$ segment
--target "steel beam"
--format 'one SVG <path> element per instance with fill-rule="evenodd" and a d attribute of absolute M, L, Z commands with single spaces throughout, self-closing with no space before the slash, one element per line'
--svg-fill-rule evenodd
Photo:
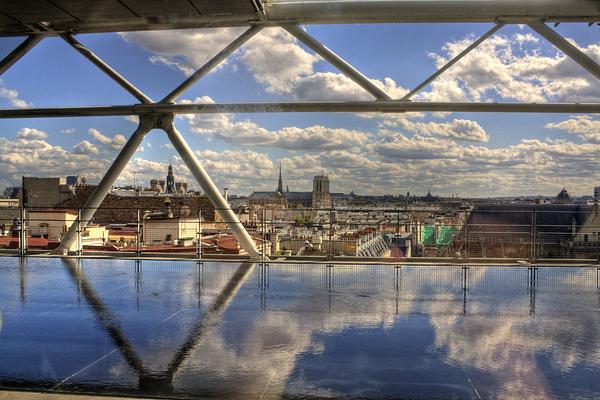
<path fill-rule="evenodd" d="M 462 102 L 417 102 L 396 100 L 358 101 L 300 102 L 271 102 L 196 104 L 163 104 L 100 106 L 52 108 L 10 109 L 0 109 L 0 119 L 30 118 L 79 117 L 143 115 L 160 113 L 189 114 L 244 113 L 318 112 L 382 113 L 427 112 L 479 112 L 526 113 L 585 113 L 596 114 L 600 113 L 600 103 L 484 103 Z"/>
<path fill-rule="evenodd" d="M 159 102 L 164 103 L 168 103 L 172 102 L 187 89 L 211 71 L 231 54 L 235 51 L 261 30 L 262 26 L 252 26 L 233 41 L 201 67 L 193 74 L 189 77 L 163 99 Z"/>
<path fill-rule="evenodd" d="M 410 92 L 401 98 L 404 100 L 409 100 L 415 95 L 437 78 L 447 70 L 454 65 L 463 58 L 487 39 L 497 32 L 498 30 L 502 28 L 505 24 L 501 22 L 496 24 L 495 26 L 484 34 L 456 56 L 439 69 L 433 74 Z"/>
<path fill-rule="evenodd" d="M 529 27 L 535 31 L 555 46 L 598 79 L 600 79 L 600 64 L 588 56 L 575 46 L 569 42 L 563 37 L 548 26 L 543 22 L 538 21 L 529 23 Z"/>
<path fill-rule="evenodd" d="M 260 255 L 256 248 L 254 240 L 250 236 L 238 218 L 222 195 L 181 134 L 174 125 L 173 120 L 173 116 L 171 113 L 170 118 L 166 117 L 162 119 L 160 127 L 166 132 L 171 142 L 192 174 L 196 179 L 204 192 L 214 206 L 216 211 L 232 232 L 240 245 L 248 254 L 253 259 L 259 259 Z"/>
<path fill-rule="evenodd" d="M 501 18 L 533 18 L 551 21 L 576 21 L 587 22 L 600 20 L 600 8 L 597 0 L 364 0 L 342 1 L 337 0 L 303 1 L 295 1 L 269 2 L 265 4 L 268 20 L 281 22 L 286 21 L 297 24 L 325 24 L 423 22 L 494 22 Z"/>
<path fill-rule="evenodd" d="M 41 41 L 45 36 L 41 34 L 32 34 L 5 57 L 0 61 L 0 76 L 26 54 Z"/>
<path fill-rule="evenodd" d="M 294 25 L 283 25 L 282 27 L 322 57 L 364 89 L 377 99 L 391 100 L 391 98 L 385 91 L 376 86 L 372 81 L 357 70 L 351 65 L 335 53 L 306 32 L 298 26 Z"/>
<path fill-rule="evenodd" d="M 82 220 L 77 219 L 70 227 L 66 234 L 61 240 L 60 245 L 52 252 L 55 254 L 66 254 L 71 250 L 77 239 L 77 230 L 85 228 L 120 175 L 129 161 L 140 146 L 145 136 L 155 125 L 153 116 L 140 116 L 140 120 L 138 128 L 133 133 L 115 159 L 84 205 L 80 215 Z"/>
<path fill-rule="evenodd" d="M 111 67 L 89 49 L 79 42 L 70 34 L 62 34 L 61 37 L 71 46 L 94 64 L 112 79 L 131 94 L 143 103 L 148 104 L 153 103 L 153 101 Z"/>

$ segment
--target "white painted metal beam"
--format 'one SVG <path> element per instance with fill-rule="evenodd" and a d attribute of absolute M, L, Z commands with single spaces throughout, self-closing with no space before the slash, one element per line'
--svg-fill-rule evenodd
<path fill-rule="evenodd" d="M 532 18 L 550 21 L 575 21 L 588 22 L 600 20 L 600 6 L 598 0 L 367 0 L 341 1 L 337 0 L 305 1 L 271 1 L 264 6 L 269 20 L 283 23 L 288 22 L 298 24 L 338 24 L 361 23 L 381 23 L 450 22 L 495 22 L 504 18 L 523 19 Z"/>
<path fill-rule="evenodd" d="M 376 86 L 372 81 L 335 53 L 306 32 L 298 26 L 294 25 L 284 25 L 282 27 L 330 63 L 345 75 L 351 79 L 377 99 L 381 99 L 390 100 L 391 98 L 385 91 Z"/>
<path fill-rule="evenodd" d="M 0 75 L 1 75 L 19 60 L 41 41 L 45 36 L 41 34 L 32 34 L 11 52 L 0 61 Z"/>
<path fill-rule="evenodd" d="M 487 39 L 494 34 L 506 24 L 503 23 L 497 23 L 493 28 L 488 31 L 465 49 L 455 57 L 448 62 L 428 78 L 420 84 L 414 89 L 403 97 L 402 96 L 402 100 L 409 100 L 415 95 L 428 85 L 463 58 Z"/>
<path fill-rule="evenodd" d="M 539 21 L 537 22 L 532 22 L 527 25 L 555 46 L 598 79 L 600 79 L 600 64 L 591 58 L 552 29 L 548 27 L 545 23 Z M 600 8 L 600 0 L 598 3 Z"/>
<path fill-rule="evenodd" d="M 112 116 L 143 115 L 161 113 L 188 114 L 243 113 L 317 112 L 384 113 L 427 112 L 483 112 L 538 113 L 600 113 L 600 103 L 483 103 L 461 102 L 418 102 L 395 100 L 383 100 L 379 101 L 345 101 L 249 103 L 182 104 L 163 104 L 74 107 L 56 108 L 0 109 L 0 119 L 21 118 L 87 117 L 100 116 Z"/>
<path fill-rule="evenodd" d="M 73 249 L 73 247 L 77 241 L 78 229 L 84 229 L 90 221 L 115 182 L 141 144 L 145 136 L 154 126 L 154 120 L 152 116 L 140 116 L 139 126 L 130 137 L 90 196 L 85 203 L 80 213 L 81 219 L 74 222 L 61 240 L 60 245 L 52 252 L 55 254 L 66 254 Z"/>
<path fill-rule="evenodd" d="M 233 41 L 213 57 L 183 82 L 163 99 L 159 102 L 164 103 L 168 103 L 172 102 L 186 90 L 216 67 L 223 61 L 262 29 L 262 26 L 252 26 Z"/>
<path fill-rule="evenodd" d="M 200 163 L 198 159 L 181 134 L 174 125 L 173 120 L 173 116 L 171 113 L 170 117 L 166 117 L 161 121 L 160 128 L 165 131 L 174 147 L 192 174 L 196 179 L 204 192 L 214 206 L 216 211 L 232 232 L 240 245 L 248 254 L 253 259 L 260 259 L 260 254 L 256 248 L 254 240 L 250 236 L 244 227 L 206 171 Z"/>
<path fill-rule="evenodd" d="M 153 103 L 153 101 L 122 76 L 109 65 L 101 59 L 89 49 L 79 42 L 70 34 L 60 35 L 67 43 L 89 60 L 123 88 L 143 103 L 148 104 Z"/>

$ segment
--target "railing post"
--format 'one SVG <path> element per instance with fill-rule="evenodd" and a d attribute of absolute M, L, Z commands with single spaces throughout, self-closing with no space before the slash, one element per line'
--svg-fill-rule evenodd
<path fill-rule="evenodd" d="M 531 254 L 532 262 L 536 262 L 537 258 L 537 210 L 534 209 L 532 213 L 532 229 Z"/>
<path fill-rule="evenodd" d="M 464 224 L 465 228 L 464 232 L 464 257 L 467 261 L 469 258 L 469 243 L 468 222 L 468 210 L 465 210 L 465 220 Z"/>
<path fill-rule="evenodd" d="M 21 205 L 20 214 L 20 218 L 21 222 L 19 232 L 19 254 L 23 256 L 27 254 L 27 244 L 26 221 L 26 210 L 22 200 Z"/>
<path fill-rule="evenodd" d="M 261 246 L 261 259 L 264 261 L 266 258 L 266 241 L 265 243 L 266 237 L 266 208 L 263 207 L 262 212 L 262 225 Z"/>
<path fill-rule="evenodd" d="M 136 257 L 140 257 L 141 255 L 141 219 L 140 210 L 138 207 L 137 211 L 136 226 Z"/>
<path fill-rule="evenodd" d="M 333 208 L 330 208 L 329 213 L 329 260 L 333 260 L 334 256 L 333 243 L 333 225 L 332 220 L 333 212 Z"/>
<path fill-rule="evenodd" d="M 81 217 L 82 213 L 81 212 L 81 208 L 78 209 L 77 228 L 77 237 L 76 244 L 77 242 L 76 256 L 80 256 L 82 252 L 82 240 L 81 221 Z"/>
<path fill-rule="evenodd" d="M 198 232 L 196 233 L 197 241 L 198 239 L 198 244 L 196 250 L 196 255 L 199 261 L 200 260 L 202 259 L 202 210 L 200 207 L 198 210 Z"/>

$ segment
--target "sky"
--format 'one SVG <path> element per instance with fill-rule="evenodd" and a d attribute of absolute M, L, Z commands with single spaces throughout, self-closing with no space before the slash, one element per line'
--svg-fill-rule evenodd
<path fill-rule="evenodd" d="M 556 195 L 564 186 L 572 195 L 591 195 L 595 186 L 600 186 L 600 119 L 599 115 L 459 113 L 357 114 L 347 113 L 271 113 L 267 114 L 225 114 L 177 116 L 176 124 L 219 188 L 229 187 L 231 193 L 246 195 L 255 190 L 276 190 L 278 167 L 281 162 L 284 182 L 292 192 L 310 190 L 313 175 L 325 173 L 330 177 L 332 191 L 365 194 L 422 194 L 430 190 L 434 194 L 468 196 Z M 524 25 L 507 25 L 413 98 L 421 101 L 600 102 L 600 82 Z M 325 100 L 372 100 L 368 93 L 280 28 L 265 28 L 216 69 L 179 97 L 178 103 L 201 102 Z M 369 25 L 314 25 L 302 27 L 346 60 L 394 98 L 400 98 L 490 28 L 491 24 L 377 24 Z M 138 124 L 135 117 L 0 120 L 0 187 L 18 185 L 22 176 L 84 175 L 92 183 L 97 182 Z M 78 35 L 78 39 L 150 97 L 159 100 L 243 31 L 243 27 L 210 29 Z M 12 108 L 131 104 L 138 101 L 60 39 L 48 37 L 0 77 L 0 108 Z M 151 178 L 164 179 L 169 162 L 173 163 L 177 181 L 185 180 L 198 187 L 162 131 L 151 131 L 119 179 L 118 184 L 148 184 Z M 600 27 L 583 24 L 562 24 L 555 29 L 600 63 Z M 9 53 L 22 38 L 0 38 L 0 56 Z"/>

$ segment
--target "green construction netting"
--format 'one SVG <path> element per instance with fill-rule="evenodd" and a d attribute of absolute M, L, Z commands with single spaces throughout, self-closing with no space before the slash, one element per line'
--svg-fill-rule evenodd
<path fill-rule="evenodd" d="M 435 226 L 421 226 L 421 242 L 426 245 L 435 245 Z"/>
<path fill-rule="evenodd" d="M 446 246 L 452 244 L 454 237 L 455 231 L 456 231 L 455 227 L 451 226 L 445 226 L 443 225 L 438 228 L 438 235 L 436 240 L 436 244 L 439 246 Z"/>
<path fill-rule="evenodd" d="M 437 246 L 446 246 L 452 244 L 454 239 L 456 228 L 451 226 L 442 225 L 438 227 L 436 236 L 436 226 L 421 226 L 421 242 L 426 245 Z"/>

